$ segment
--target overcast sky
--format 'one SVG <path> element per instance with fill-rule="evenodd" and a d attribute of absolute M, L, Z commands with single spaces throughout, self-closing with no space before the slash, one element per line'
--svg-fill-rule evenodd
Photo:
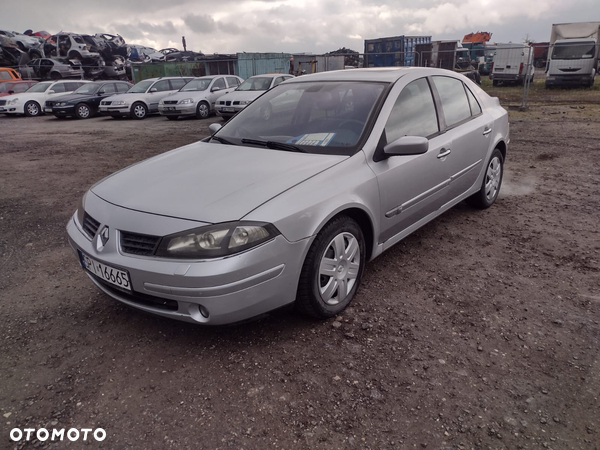
<path fill-rule="evenodd" d="M 326 0 L 213 0 L 209 1 L 173 0 L 126 0 L 116 1 L 56 0 L 34 0 L 16 1 L 0 0 L 0 28 L 22 32 L 27 29 L 44 30 L 54 33 L 62 30 L 90 34 L 101 32 L 122 35 L 128 43 L 144 44 L 159 49 L 169 47 L 181 48 L 181 35 L 186 37 L 188 49 L 208 53 L 261 52 L 305 52 L 322 53 L 344 47 L 363 52 L 365 39 L 406 34 L 430 35 L 435 39 L 462 39 L 464 34 L 477 31 L 491 31 L 495 42 L 521 42 L 527 36 L 539 42 L 548 40 L 552 23 L 575 22 L 600 19 L 600 5 L 598 0 L 464 0 L 434 1 Z"/>

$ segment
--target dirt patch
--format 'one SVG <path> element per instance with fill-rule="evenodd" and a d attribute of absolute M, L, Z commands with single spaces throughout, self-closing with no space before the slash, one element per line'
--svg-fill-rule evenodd
<path fill-rule="evenodd" d="M 12 427 L 104 428 L 108 435 L 104 443 L 92 443 L 89 448 L 247 448 L 456 449 L 599 448 L 600 432 L 597 394 L 600 390 L 600 233 L 599 165 L 600 116 L 567 108 L 566 114 L 513 113 L 505 183 L 498 203 L 488 211 L 475 211 L 461 204 L 403 241 L 368 266 L 363 285 L 353 305 L 334 321 L 314 322 L 287 310 L 246 325 L 217 328 L 203 328 L 149 316 L 125 307 L 97 291 L 82 272 L 66 241 L 64 228 L 83 192 L 98 179 L 137 161 L 203 138 L 212 119 L 171 122 L 154 116 L 142 122 L 101 118 L 78 122 L 41 118 L 0 118 L 3 139 L 0 148 L 0 287 L 2 354 L 0 361 L 0 448 L 14 448 L 8 437 Z M 54 448 L 81 448 L 81 443 L 64 442 Z"/>

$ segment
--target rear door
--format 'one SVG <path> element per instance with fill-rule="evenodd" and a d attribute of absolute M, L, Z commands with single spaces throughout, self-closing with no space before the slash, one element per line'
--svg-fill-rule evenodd
<path fill-rule="evenodd" d="M 447 187 L 449 183 L 449 172 L 447 164 L 447 150 L 452 147 L 451 137 L 441 132 L 444 122 L 439 120 L 430 84 L 426 77 L 411 82 L 402 89 L 387 120 L 377 154 L 382 155 L 382 147 L 404 136 L 415 136 L 426 137 L 429 142 L 429 149 L 425 154 L 407 156 L 377 157 L 370 164 L 378 179 L 381 205 L 381 231 L 379 242 L 384 243 L 435 211 L 447 202 Z"/>
<path fill-rule="evenodd" d="M 460 196 L 471 188 L 476 181 L 480 172 L 489 148 L 492 131 L 493 121 L 489 114 L 483 111 L 478 101 L 468 87 L 460 79 L 444 76 L 432 76 L 434 90 L 440 102 L 440 113 L 443 114 L 446 127 L 445 135 L 453 142 L 446 163 L 450 176 L 450 181 L 448 195 L 450 201 Z"/>

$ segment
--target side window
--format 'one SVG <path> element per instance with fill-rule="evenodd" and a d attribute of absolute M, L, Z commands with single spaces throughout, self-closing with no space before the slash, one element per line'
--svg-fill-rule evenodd
<path fill-rule="evenodd" d="M 386 138 L 389 143 L 403 136 L 414 136 L 427 137 L 434 134 L 439 131 L 438 121 L 434 102 L 430 87 L 426 78 L 421 78 L 410 83 L 404 87 L 394 105 L 385 127 Z"/>
<path fill-rule="evenodd" d="M 16 93 L 25 92 L 29 87 L 27 83 L 20 83 L 13 85 L 14 86 L 10 89 L 12 90 Z"/>
<path fill-rule="evenodd" d="M 236 87 L 240 84 L 238 79 L 234 77 L 227 77 L 227 83 L 229 87 Z"/>
<path fill-rule="evenodd" d="M 73 82 L 67 82 L 63 84 L 65 85 L 65 91 L 70 92 L 68 91 L 73 91 L 77 89 L 82 85 L 81 83 Z"/>
<path fill-rule="evenodd" d="M 459 80 L 454 78 L 442 76 L 433 76 L 434 83 L 439 94 L 447 126 L 450 127 L 470 117 L 471 111 L 463 83 Z"/>
<path fill-rule="evenodd" d="M 182 88 L 186 83 L 185 80 L 181 79 L 171 79 L 170 81 L 172 90 L 178 90 Z"/>
<path fill-rule="evenodd" d="M 162 80 L 157 82 L 151 87 L 157 90 L 159 92 L 167 91 L 171 90 L 169 82 L 169 80 Z"/>
<path fill-rule="evenodd" d="M 110 84 L 106 84 L 101 87 L 100 91 L 106 94 L 114 93 L 117 92 L 115 85 L 112 83 L 108 83 Z"/>
<path fill-rule="evenodd" d="M 0 79 L 4 79 L 7 80 L 12 79 L 12 78 L 11 74 L 7 71 L 0 71 Z"/>
<path fill-rule="evenodd" d="M 216 80 L 213 84 L 212 88 L 217 87 L 221 89 L 226 89 L 224 77 L 223 79 L 222 77 L 217 79 Z"/>
<path fill-rule="evenodd" d="M 50 89 L 54 90 L 55 93 L 58 93 L 67 92 L 66 88 L 65 83 L 57 83 Z"/>
<path fill-rule="evenodd" d="M 129 90 L 130 86 L 126 84 L 122 83 L 119 83 L 115 86 L 117 86 L 117 92 L 122 93 L 127 92 L 125 91 Z"/>
<path fill-rule="evenodd" d="M 279 84 L 284 81 L 284 78 L 282 77 L 277 77 L 274 82 L 273 85 L 273 87 L 278 85 Z"/>
<path fill-rule="evenodd" d="M 470 105 L 472 115 L 475 116 L 482 113 L 482 110 L 479 104 L 471 91 L 467 88 L 466 90 Z"/>

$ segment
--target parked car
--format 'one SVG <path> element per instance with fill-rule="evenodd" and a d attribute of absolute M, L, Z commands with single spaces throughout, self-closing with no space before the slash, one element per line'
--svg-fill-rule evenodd
<path fill-rule="evenodd" d="M 17 72 L 13 69 L 12 68 L 0 67 L 0 81 L 13 80 L 21 80 L 21 77 L 18 72 Z"/>
<path fill-rule="evenodd" d="M 208 325 L 240 321 L 295 302 L 300 310 L 319 318 L 336 317 L 355 297 L 366 263 L 465 198 L 478 209 L 492 206 L 500 190 L 509 137 L 508 113 L 471 80 L 447 70 L 431 68 L 395 68 L 324 72 L 291 79 L 269 90 L 224 125 L 212 124 L 213 136 L 121 170 L 94 185 L 84 196 L 67 227 L 68 239 L 84 271 L 100 290 L 129 306 L 166 317 Z M 263 107 L 282 103 L 287 106 L 266 120 L 259 113 Z"/>
<path fill-rule="evenodd" d="M 265 74 L 250 77 L 232 92 L 220 98 L 217 103 L 216 110 L 217 114 L 227 120 L 240 111 L 262 94 L 269 89 L 288 79 L 293 78 L 293 75 L 281 74 Z"/>
<path fill-rule="evenodd" d="M 85 119 L 96 116 L 101 100 L 117 93 L 125 93 L 134 85 L 124 81 L 103 81 L 101 82 L 86 83 L 70 94 L 62 95 L 45 102 L 44 112 L 54 114 L 57 118 L 70 117 L 74 117 L 78 119 Z"/>
<path fill-rule="evenodd" d="M 114 95 L 107 98 L 101 101 L 99 111 L 103 114 L 111 115 L 114 118 L 129 117 L 137 119 L 144 119 L 150 114 L 158 112 L 158 105 L 161 99 L 168 95 L 176 92 L 192 79 L 191 77 L 163 77 L 161 78 L 152 78 L 141 81 L 133 86 L 127 93 Z"/>
<path fill-rule="evenodd" d="M 54 81 L 40 82 L 29 88 L 26 92 L 10 95 L 0 99 L 0 113 L 9 114 L 23 114 L 27 116 L 37 116 L 43 113 L 43 106 L 47 100 L 58 94 L 66 94 L 74 91 L 84 84 L 90 82 L 85 80 L 69 80 L 67 81 Z"/>
<path fill-rule="evenodd" d="M 169 120 L 175 120 L 181 116 L 187 116 L 194 115 L 198 118 L 207 118 L 215 108 L 217 99 L 230 92 L 241 84 L 243 80 L 235 75 L 213 75 L 196 78 L 191 81 L 178 92 L 162 99 L 159 104 L 159 111 L 161 115 L 165 115 Z"/>
<path fill-rule="evenodd" d="M 83 78 L 84 72 L 80 62 L 75 60 L 69 60 L 61 58 L 39 58 L 31 61 L 25 66 L 19 67 L 23 78 L 45 80 L 57 80 L 63 78 Z"/>
<path fill-rule="evenodd" d="M 0 81 L 0 97 L 11 95 L 17 93 L 21 93 L 26 91 L 32 86 L 37 83 L 37 81 L 27 80 L 13 80 L 11 81 Z"/>

